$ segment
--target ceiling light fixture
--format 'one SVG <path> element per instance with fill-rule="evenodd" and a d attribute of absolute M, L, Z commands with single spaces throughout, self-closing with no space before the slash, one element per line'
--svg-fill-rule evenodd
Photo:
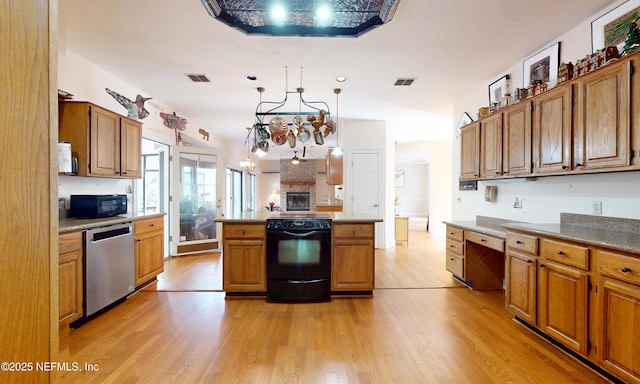
<path fill-rule="evenodd" d="M 336 76 L 336 81 L 339 82 L 345 82 L 347 80 L 346 76 L 338 76 L 337 78 Z"/>
<path fill-rule="evenodd" d="M 286 10 L 282 4 L 274 4 L 269 13 L 272 19 L 276 25 L 282 24 L 286 20 L 287 14 Z"/>
<path fill-rule="evenodd" d="M 343 155 L 343 152 L 340 146 L 339 139 L 338 127 L 339 121 L 339 117 L 338 96 L 341 92 L 341 88 L 336 88 L 335 87 L 334 92 L 336 95 L 336 123 L 334 129 L 335 134 L 336 132 L 336 145 L 333 149 L 331 153 L 334 156 L 339 156 Z"/>
<path fill-rule="evenodd" d="M 314 9 L 315 0 L 305 0 L 287 1 L 277 0 L 276 7 L 272 6 L 273 1 L 221 0 L 200 0 L 210 16 L 249 35 L 300 36 L 332 37 L 337 36 L 346 36 L 357 37 L 375 28 L 391 21 L 401 0 L 357 1 L 322 1 L 326 8 L 322 7 Z M 295 8 L 285 9 L 283 4 L 294 4 Z M 325 22 L 320 22 L 324 16 L 328 17 Z"/>
<path fill-rule="evenodd" d="M 240 163 L 243 172 L 247 172 L 248 173 L 252 172 L 255 168 L 255 163 L 251 162 L 250 157 L 249 144 L 250 136 L 252 131 L 252 127 L 247 127 L 247 137 L 245 141 L 245 145 L 247 146 L 247 156 L 246 160 Z"/>

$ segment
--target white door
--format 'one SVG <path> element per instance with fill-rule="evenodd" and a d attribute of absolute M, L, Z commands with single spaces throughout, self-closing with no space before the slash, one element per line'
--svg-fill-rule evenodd
<path fill-rule="evenodd" d="M 352 213 L 362 213 L 370 215 L 377 218 L 383 218 L 380 200 L 382 184 L 380 182 L 380 174 L 382 167 L 379 161 L 381 157 L 379 153 L 363 152 L 354 152 L 352 155 Z"/>

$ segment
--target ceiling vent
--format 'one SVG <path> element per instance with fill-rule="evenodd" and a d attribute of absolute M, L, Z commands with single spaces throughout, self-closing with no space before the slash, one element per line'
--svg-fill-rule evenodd
<path fill-rule="evenodd" d="M 210 82 L 206 75 L 202 74 L 185 74 L 194 82 Z"/>
<path fill-rule="evenodd" d="M 415 78 L 399 78 L 395 81 L 394 86 L 410 86 L 415 80 Z"/>

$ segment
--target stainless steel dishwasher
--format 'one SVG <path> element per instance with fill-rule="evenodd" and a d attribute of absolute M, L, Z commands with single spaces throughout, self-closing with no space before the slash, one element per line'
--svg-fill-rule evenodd
<path fill-rule="evenodd" d="M 133 224 L 129 222 L 122 224 L 118 224 L 86 230 L 85 235 L 85 316 L 89 316 L 125 297 L 135 290 L 134 267 L 134 247 Z"/>

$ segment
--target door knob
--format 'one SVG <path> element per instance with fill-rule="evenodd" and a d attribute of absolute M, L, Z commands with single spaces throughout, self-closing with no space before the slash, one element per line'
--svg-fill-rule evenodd
<path fill-rule="evenodd" d="M 379 205 L 380 204 L 377 203 L 373 204 L 373 207 L 378 207 Z"/>

